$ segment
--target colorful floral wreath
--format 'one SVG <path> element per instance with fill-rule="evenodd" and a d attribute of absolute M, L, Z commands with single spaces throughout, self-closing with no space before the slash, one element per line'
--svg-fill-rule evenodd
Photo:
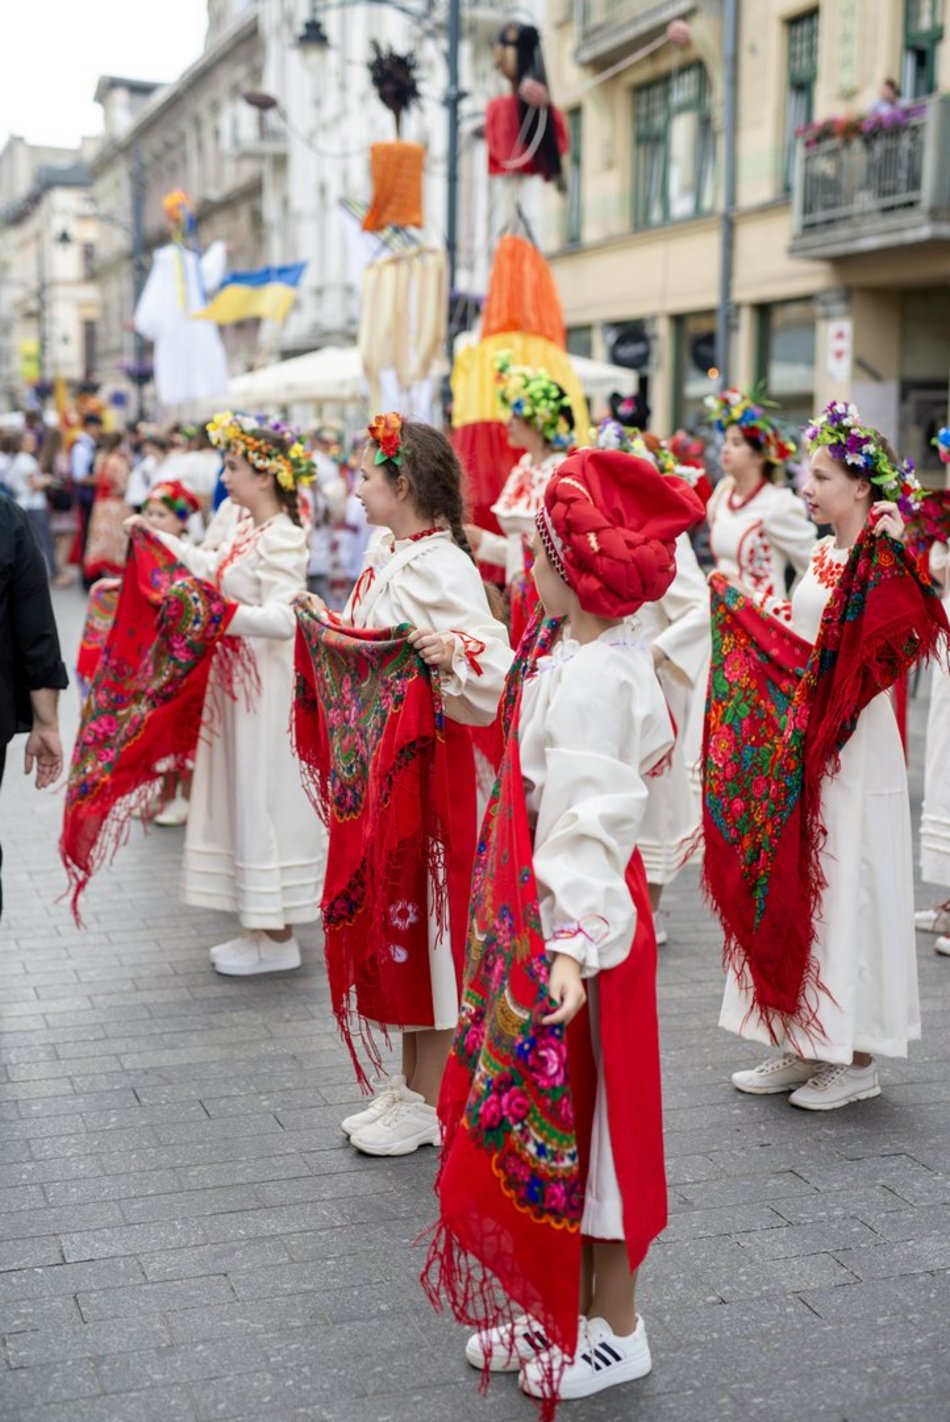
<path fill-rule="evenodd" d="M 211 445 L 224 449 L 236 447 L 257 472 L 271 474 L 285 491 L 289 492 L 312 481 L 316 472 L 311 458 L 299 439 L 299 432 L 281 421 L 224 411 L 216 414 L 206 426 Z"/>
<path fill-rule="evenodd" d="M 827 448 L 833 458 L 847 465 L 877 486 L 883 497 L 897 503 L 903 513 L 909 513 L 920 499 L 922 492 L 912 460 L 908 459 L 895 465 L 881 444 L 881 436 L 874 429 L 860 425 L 857 407 L 845 401 L 832 401 L 804 430 L 809 454 L 822 447 Z"/>
<path fill-rule="evenodd" d="M 573 442 L 572 423 L 564 413 L 571 408 L 571 399 L 543 367 L 535 369 L 512 363 L 510 351 L 502 351 L 495 356 L 494 365 L 498 397 L 505 410 L 536 429 L 553 448 L 563 450 L 569 449 Z"/>
<path fill-rule="evenodd" d="M 679 466 L 676 456 L 666 443 L 650 435 L 651 444 L 638 428 L 624 425 L 614 419 L 605 419 L 596 430 L 591 430 L 589 440 L 597 449 L 619 450 L 648 460 L 655 465 L 662 474 L 670 475 L 679 473 Z"/>
<path fill-rule="evenodd" d="M 758 389 L 745 392 L 732 388 L 706 397 L 704 403 L 712 415 L 715 428 L 722 435 L 730 425 L 737 425 L 745 436 L 753 438 L 768 461 L 774 464 L 782 464 L 796 452 L 796 443 L 781 430 L 765 407 L 771 403 L 764 400 Z"/>
<path fill-rule="evenodd" d="M 397 412 L 388 412 L 374 417 L 368 426 L 368 435 L 378 446 L 373 464 L 382 464 L 388 461 L 399 467 L 402 459 L 401 453 L 403 420 Z"/>
<path fill-rule="evenodd" d="M 146 502 L 157 500 L 176 515 L 182 523 L 187 523 L 190 517 L 201 509 L 198 499 L 178 481 L 160 481 L 149 490 Z"/>
<path fill-rule="evenodd" d="M 950 425 L 940 429 L 937 434 L 931 442 L 936 449 L 942 462 L 950 465 Z"/>

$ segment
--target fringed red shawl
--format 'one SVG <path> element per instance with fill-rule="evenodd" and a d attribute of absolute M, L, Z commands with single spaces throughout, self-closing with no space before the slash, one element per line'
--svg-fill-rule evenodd
<path fill-rule="evenodd" d="M 438 1105 L 445 1138 L 437 1187 L 441 1218 L 431 1241 L 421 1282 L 435 1308 L 447 1302 L 457 1320 L 481 1329 L 508 1323 L 524 1311 L 536 1319 L 548 1338 L 572 1355 L 577 1339 L 584 1192 L 597 1081 L 588 1012 L 583 1010 L 566 1028 L 541 1023 L 553 1008 L 548 991 L 549 969 L 532 867 L 533 849 L 519 759 L 517 720 L 521 685 L 533 662 L 550 650 L 561 623 L 537 617 L 526 633 L 500 711 L 508 738 L 500 777 L 483 824 L 473 882 L 466 974 L 459 1019 Z M 626 879 L 637 910 L 637 934 L 625 962 L 599 975 L 601 1058 L 606 1081 L 610 1137 L 623 1200 L 624 1232 L 631 1269 L 637 1268 L 667 1219 L 655 985 L 656 945 L 645 874 L 639 854 L 633 855 Z M 541 1417 L 553 1418 L 561 1369 L 554 1355 Z"/>
<path fill-rule="evenodd" d="M 76 664 L 76 670 L 83 697 L 87 694 L 95 675 L 114 620 L 119 598 L 120 586 L 101 582 L 91 588 Z"/>
<path fill-rule="evenodd" d="M 151 802 L 166 773 L 187 770 L 202 730 L 211 726 L 204 702 L 213 665 L 215 685 L 234 698 L 240 689 L 249 697 L 257 685 L 257 672 L 242 639 L 224 637 L 235 608 L 214 587 L 193 577 L 149 530 L 137 527 L 132 536 L 130 552 L 113 620 L 87 697 L 69 771 L 60 853 L 69 878 L 72 908 L 78 922 L 78 900 L 93 873 L 109 860 L 126 837 L 133 812 Z"/>
<path fill-rule="evenodd" d="M 725 960 L 752 995 L 754 1011 L 778 1041 L 792 1022 L 805 1034 L 818 1032 L 818 969 L 812 950 L 826 877 L 821 857 L 825 834 L 821 821 L 821 787 L 854 731 L 861 711 L 920 659 L 933 655 L 949 628 L 938 595 L 902 547 L 892 539 L 864 532 L 859 538 L 826 605 L 814 648 L 762 611 L 716 573 L 712 577 L 712 660 L 704 752 L 705 889 L 725 929 Z"/>
<path fill-rule="evenodd" d="M 471 800 L 468 816 L 474 818 L 474 772 L 467 738 L 469 765 L 450 766 L 450 725 L 445 718 L 439 680 L 407 641 L 408 628 L 361 629 L 323 620 L 303 600 L 297 604 L 296 683 L 292 730 L 306 789 L 330 833 L 322 909 L 326 958 L 333 1009 L 362 1086 L 369 1085 L 357 1039 L 373 1069 L 381 1071 L 380 1051 L 369 1024 L 420 1028 L 433 1023 L 429 952 L 430 904 L 440 927 L 448 927 L 451 885 L 447 867 L 456 801 Z M 475 835 L 472 823 L 464 884 L 470 877 Z"/>

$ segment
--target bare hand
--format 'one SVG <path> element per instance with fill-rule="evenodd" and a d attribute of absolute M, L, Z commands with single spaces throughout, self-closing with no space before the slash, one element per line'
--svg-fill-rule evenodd
<path fill-rule="evenodd" d="M 521 82 L 518 88 L 518 95 L 529 107 L 538 108 L 546 107 L 550 102 L 550 94 L 546 86 L 535 79 L 526 76 Z"/>
<path fill-rule="evenodd" d="M 326 613 L 327 609 L 327 605 L 324 599 L 317 594 L 309 591 L 299 593 L 295 601 L 300 605 L 307 608 L 318 615 Z"/>
<path fill-rule="evenodd" d="M 473 552 L 477 557 L 482 540 L 483 531 L 479 526 L 467 523 L 463 525 L 465 534 Z"/>
<path fill-rule="evenodd" d="M 441 671 L 448 671 L 451 667 L 455 650 L 455 638 L 453 634 L 441 634 L 429 629 L 418 628 L 409 633 L 408 641 L 427 664 Z"/>
<path fill-rule="evenodd" d="M 29 776 L 36 765 L 35 785 L 37 789 L 45 788 L 56 781 L 63 772 L 63 752 L 59 732 L 54 727 L 34 726 L 28 737 L 25 748 L 24 773 Z"/>
<path fill-rule="evenodd" d="M 581 966 L 576 960 L 564 953 L 555 953 L 549 977 L 548 992 L 553 1001 L 559 1005 L 555 1011 L 541 1019 L 544 1026 L 570 1022 L 583 1007 L 586 1001 L 586 995 L 581 976 Z"/>
<path fill-rule="evenodd" d="M 898 541 L 902 539 L 905 527 L 903 518 L 896 503 L 888 501 L 878 501 L 872 505 L 869 517 L 869 529 L 876 536 L 886 533 Z"/>
<path fill-rule="evenodd" d="M 124 528 L 130 532 L 135 528 L 147 526 L 145 518 L 140 514 L 133 514 L 124 521 Z"/>

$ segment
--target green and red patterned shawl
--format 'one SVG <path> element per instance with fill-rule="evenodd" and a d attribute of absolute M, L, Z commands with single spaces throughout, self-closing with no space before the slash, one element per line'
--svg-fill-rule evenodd
<path fill-rule="evenodd" d="M 296 682 L 293 721 L 294 742 L 308 794 L 329 829 L 329 843 L 323 902 L 325 950 L 333 1009 L 362 1086 L 369 1080 L 355 1040 L 377 1073 L 382 1068 L 370 1023 L 400 1027 L 431 1025 L 433 1009 L 428 947 L 430 903 L 440 928 L 448 923 L 446 865 L 452 822 L 446 725 L 440 681 L 407 641 L 410 628 L 361 629 L 322 619 L 304 599 L 297 603 Z"/>
<path fill-rule="evenodd" d="M 532 848 L 515 726 L 509 733 L 501 773 L 482 828 L 473 883 L 466 970 L 459 1020 L 438 1104 L 445 1137 L 437 1187 L 441 1221 L 431 1241 L 423 1277 L 423 1286 L 436 1308 L 446 1299 L 456 1318 L 475 1327 L 495 1326 L 524 1311 L 537 1320 L 548 1337 L 573 1352 L 577 1334 L 583 1195 L 565 1027 L 542 1025 L 541 1018 L 553 1010 L 548 991 L 549 972 L 532 866 Z M 543 1413 L 552 1417 L 557 1378 L 551 1373 L 551 1394 Z"/>
<path fill-rule="evenodd" d="M 73 912 L 78 921 L 78 901 L 89 880 L 126 839 L 132 814 L 152 802 L 166 774 L 189 768 L 200 733 L 214 729 L 204 702 L 213 665 L 215 688 L 234 698 L 241 692 L 249 699 L 257 687 L 257 670 L 242 640 L 224 636 L 237 604 L 228 602 L 216 588 L 192 576 L 147 528 L 134 530 L 116 611 L 85 704 L 69 772 L 60 853 L 69 878 Z"/>
<path fill-rule="evenodd" d="M 778 1040 L 783 1021 L 818 1035 L 820 981 L 812 949 L 825 879 L 822 857 L 821 786 L 853 733 L 861 711 L 920 659 L 933 655 L 948 634 L 947 621 L 936 592 L 898 542 L 862 532 L 825 607 L 814 648 L 755 606 L 717 573 L 711 577 L 713 650 L 706 724 L 704 805 L 705 887 L 726 931 L 725 958 L 752 996 L 752 1009 Z"/>

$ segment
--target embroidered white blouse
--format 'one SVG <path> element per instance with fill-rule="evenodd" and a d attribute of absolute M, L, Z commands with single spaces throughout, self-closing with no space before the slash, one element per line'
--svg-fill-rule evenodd
<path fill-rule="evenodd" d="M 786 570 L 790 564 L 797 576 L 808 567 L 817 532 L 801 500 L 791 489 L 764 481 L 752 494 L 740 499 L 736 494 L 733 478 L 727 476 L 716 486 L 707 509 L 711 548 L 719 571 L 739 578 L 758 599 L 786 597 Z"/>
<path fill-rule="evenodd" d="M 667 707 L 637 620 L 629 619 L 588 644 L 562 638 L 550 656 L 539 660 L 537 673 L 524 684 L 519 718 L 521 763 L 529 815 L 536 818 L 534 861 L 543 931 L 549 951 L 569 954 L 581 964 L 585 978 L 622 961 L 631 950 L 637 915 L 624 879 L 647 804 L 646 773 L 669 751 L 674 739 Z"/>
<path fill-rule="evenodd" d="M 478 549 L 479 562 L 504 566 L 506 584 L 525 569 L 525 541 L 534 533 L 535 517 L 542 504 L 544 490 L 552 474 L 564 457 L 563 452 L 553 452 L 539 465 L 533 465 L 530 455 L 524 454 L 509 474 L 498 498 L 491 509 L 503 531 L 501 535 L 484 529 Z"/>
<path fill-rule="evenodd" d="M 494 718 L 506 675 L 513 657 L 505 626 L 493 617 L 478 570 L 468 555 L 461 550 L 446 529 L 412 539 L 394 539 L 389 530 L 380 530 L 368 547 L 363 569 L 340 619 L 359 627 L 387 627 L 405 623 L 456 636 L 452 668 L 441 676 L 447 716 L 465 725 L 489 725 Z"/>

